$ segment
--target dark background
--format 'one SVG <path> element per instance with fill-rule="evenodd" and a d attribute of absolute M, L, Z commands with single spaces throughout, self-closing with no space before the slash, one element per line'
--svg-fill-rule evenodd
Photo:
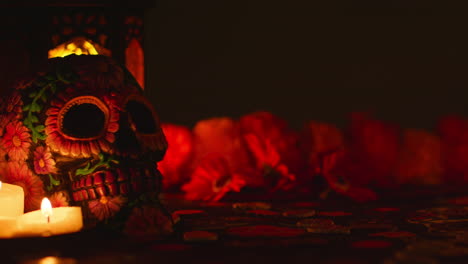
<path fill-rule="evenodd" d="M 381 1 L 356 2 L 352 1 L 304 1 L 214 0 L 157 0 L 153 8 L 146 11 L 146 93 L 155 104 L 163 121 L 191 126 L 200 119 L 218 116 L 236 117 L 257 110 L 270 111 L 289 121 L 293 127 L 298 128 L 307 120 L 319 120 L 343 126 L 350 111 L 371 110 L 379 118 L 396 122 L 404 127 L 432 129 L 440 116 L 449 113 L 467 115 L 468 53 L 468 9 L 461 5 L 431 5 L 428 1 L 412 2 L 405 1 L 388 3 Z"/>

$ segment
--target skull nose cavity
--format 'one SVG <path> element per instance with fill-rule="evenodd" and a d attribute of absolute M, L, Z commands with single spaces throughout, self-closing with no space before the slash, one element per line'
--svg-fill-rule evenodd
<path fill-rule="evenodd" d="M 127 102 L 126 107 L 127 112 L 129 113 L 130 121 L 136 131 L 143 134 L 152 134 L 156 133 L 158 128 L 152 108 L 148 106 L 148 104 L 142 101 L 132 99 Z"/>

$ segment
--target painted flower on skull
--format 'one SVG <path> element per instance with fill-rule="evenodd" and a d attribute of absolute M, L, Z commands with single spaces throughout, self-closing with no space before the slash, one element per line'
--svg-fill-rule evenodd
<path fill-rule="evenodd" d="M 53 208 L 69 206 L 69 200 L 68 195 L 64 192 L 62 190 L 51 195 L 49 199 Z"/>
<path fill-rule="evenodd" d="M 6 101 L 4 100 L 8 98 L 2 97 L 0 100 L 1 100 L 0 111 L 3 112 L 11 113 L 16 115 L 19 116 L 22 114 L 22 109 L 23 103 L 21 98 L 21 94 L 17 91 L 13 91 L 9 98 Z"/>
<path fill-rule="evenodd" d="M 28 152 L 31 145 L 31 136 L 28 128 L 24 126 L 21 122 L 17 121 L 10 123 L 6 126 L 5 133 L 3 137 L 0 142 L 4 148 L 8 155 L 10 159 L 15 161 L 26 160 L 28 157 Z"/>
<path fill-rule="evenodd" d="M 7 166 L 1 169 L 4 170 L 0 172 L 2 176 L 2 181 L 11 184 L 17 185 L 23 188 L 24 193 L 25 197 L 25 202 L 24 204 L 26 212 L 38 209 L 42 200 L 45 196 L 45 192 L 43 188 L 43 183 L 39 177 L 32 172 L 29 168 L 26 163 L 16 161 L 8 162 Z"/>
<path fill-rule="evenodd" d="M 38 174 L 45 174 L 54 173 L 58 170 L 55 166 L 55 161 L 53 158 L 51 153 L 48 148 L 43 146 L 38 146 L 34 152 L 34 165 L 35 173 Z"/>
<path fill-rule="evenodd" d="M 5 101 L 5 97 L 1 98 L 0 99 L 0 136 L 3 136 L 4 132 L 4 128 L 12 122 L 17 119 L 20 119 L 22 115 L 22 108 L 23 102 L 21 101 L 21 97 L 19 93 L 15 91 L 7 101 Z"/>
<path fill-rule="evenodd" d="M 100 199 L 96 200 L 90 201 L 88 205 L 90 210 L 97 218 L 97 219 L 101 221 L 112 217 L 118 212 L 119 212 L 123 205 L 127 202 L 126 198 L 122 196 L 118 196 L 110 197 L 102 196 Z"/>

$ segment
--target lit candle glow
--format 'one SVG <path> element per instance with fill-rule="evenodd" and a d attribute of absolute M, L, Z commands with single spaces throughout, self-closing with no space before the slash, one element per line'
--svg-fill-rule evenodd
<path fill-rule="evenodd" d="M 52 206 L 50 200 L 47 198 L 43 198 L 41 205 L 41 211 L 44 216 L 47 220 L 47 223 L 50 223 L 50 218 L 53 213 L 52 208 Z"/>
<path fill-rule="evenodd" d="M 42 201 L 40 210 L 24 213 L 24 193 L 22 187 L 10 184 L 0 182 L 0 238 L 24 237 L 57 235 L 71 233 L 80 231 L 83 227 L 83 218 L 81 208 L 76 206 L 72 207 L 63 207 L 53 208 L 49 199 L 45 197 Z"/>
<path fill-rule="evenodd" d="M 19 217 L 17 223 L 18 231 L 15 236 L 19 237 L 28 236 L 48 236 L 64 234 L 77 232 L 81 230 L 83 226 L 83 221 L 81 207 L 62 207 L 52 208 L 49 200 L 45 198 L 42 203 L 41 210 L 38 210 L 26 213 Z"/>

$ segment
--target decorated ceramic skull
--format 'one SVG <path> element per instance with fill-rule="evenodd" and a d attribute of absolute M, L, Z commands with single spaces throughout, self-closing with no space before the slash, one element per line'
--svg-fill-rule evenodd
<path fill-rule="evenodd" d="M 152 105 L 143 95 L 141 88 L 127 70 L 114 62 L 111 58 L 103 56 L 80 56 L 73 55 L 62 58 L 51 59 L 45 69 L 26 81 L 21 81 L 0 105 L 0 180 L 22 186 L 25 192 L 25 211 L 38 210 L 43 197 L 49 197 L 53 206 L 78 205 L 82 207 L 86 226 L 113 222 L 130 232 L 138 226 L 142 226 L 143 217 L 133 217 L 149 214 L 150 225 L 157 225 L 164 222 L 158 198 L 161 184 L 161 176 L 155 164 L 163 158 L 167 145 L 156 113 Z M 133 218 L 138 223 L 131 223 Z"/>

